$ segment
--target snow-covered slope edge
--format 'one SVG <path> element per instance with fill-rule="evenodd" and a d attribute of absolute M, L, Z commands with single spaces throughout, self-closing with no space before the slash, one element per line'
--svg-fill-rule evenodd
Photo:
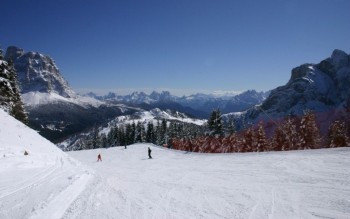
<path fill-rule="evenodd" d="M 85 186 L 93 176 L 93 172 L 89 170 L 83 165 L 60 150 L 53 144 L 42 137 L 36 132 L 10 116 L 2 110 L 0 110 L 0 204 L 0 218 L 4 219 L 9 218 L 13 219 L 20 218 L 61 218 L 69 206 L 76 198 L 85 187 Z M 26 150 L 30 155 L 23 155 Z"/>

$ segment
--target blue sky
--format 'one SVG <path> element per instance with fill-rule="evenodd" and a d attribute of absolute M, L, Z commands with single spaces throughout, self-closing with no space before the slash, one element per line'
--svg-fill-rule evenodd
<path fill-rule="evenodd" d="M 104 92 L 111 90 L 121 93 L 129 93 L 134 90 L 168 90 L 179 95 L 199 92 L 228 91 L 238 91 L 250 89 L 268 90 L 284 84 L 289 80 L 291 69 L 304 63 L 316 63 L 330 56 L 334 49 L 340 49 L 350 54 L 350 1 L 346 0 L 260 1 L 210 0 L 116 0 L 102 1 L 81 0 L 33 1 L 12 0 L 1 3 L 1 23 L 0 44 L 3 49 L 10 45 L 16 45 L 27 51 L 36 51 L 51 56 L 56 62 L 62 74 L 76 91 L 90 90 Z"/>

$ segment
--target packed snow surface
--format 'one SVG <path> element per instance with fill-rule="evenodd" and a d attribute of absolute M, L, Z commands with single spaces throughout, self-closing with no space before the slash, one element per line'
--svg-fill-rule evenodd
<path fill-rule="evenodd" d="M 260 218 L 350 218 L 350 148 L 260 153 L 228 154 L 207 154 L 189 153 L 161 148 L 148 144 L 137 144 L 126 147 L 120 147 L 64 153 L 56 148 L 53 144 L 42 138 L 35 132 L 0 110 L 0 219 L 31 218 L 79 218 L 83 219 L 96 218 L 182 218 L 230 218 Z M 149 146 L 152 150 L 152 159 L 148 159 L 147 152 Z M 97 162 L 97 156 L 101 152 L 103 162 Z M 24 156 L 24 150 L 28 151 L 30 155 Z"/>

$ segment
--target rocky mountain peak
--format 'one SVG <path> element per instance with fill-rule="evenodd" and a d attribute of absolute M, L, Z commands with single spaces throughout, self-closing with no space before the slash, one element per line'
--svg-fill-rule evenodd
<path fill-rule="evenodd" d="M 306 75 L 312 71 L 312 68 L 310 68 L 311 64 L 304 64 L 300 66 L 292 69 L 290 81 L 289 79 L 289 83 L 290 83 L 300 78 L 302 78 L 306 76 L 308 76 Z"/>
<path fill-rule="evenodd" d="M 14 60 L 23 55 L 24 54 L 24 50 L 15 46 L 11 46 L 7 48 L 5 58 L 7 60 Z"/>
<path fill-rule="evenodd" d="M 336 49 L 337 50 L 334 50 L 332 54 L 330 59 L 332 64 L 336 67 L 342 67 L 348 65 L 350 61 L 350 57 L 344 51 Z"/>
<path fill-rule="evenodd" d="M 19 84 L 20 84 L 22 94 L 30 92 L 52 93 L 56 93 L 64 97 L 70 97 L 75 96 L 75 92 L 70 88 L 66 80 L 62 76 L 60 72 L 53 59 L 46 55 L 41 54 L 37 52 L 26 52 L 22 49 L 14 46 L 7 47 L 6 56 L 7 60 L 11 58 L 14 63 L 14 66 L 17 72 Z"/>

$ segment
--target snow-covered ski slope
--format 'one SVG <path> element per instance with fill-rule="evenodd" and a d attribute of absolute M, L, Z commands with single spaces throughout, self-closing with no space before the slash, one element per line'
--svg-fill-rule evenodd
<path fill-rule="evenodd" d="M 2 110 L 0 110 L 0 219 L 16 219 L 33 218 L 48 219 L 61 218 L 80 193 L 93 176 L 93 171 L 89 170 L 85 166 L 57 148 L 54 144 L 45 139 L 33 130 L 24 125 L 7 114 Z M 23 154 L 26 150 L 30 154 L 26 156 Z"/>
<path fill-rule="evenodd" d="M 200 154 L 169 150 L 145 144 L 136 144 L 131 146 L 92 150 L 63 153 L 52 144 L 2 111 L 0 112 L 0 218 L 45 218 L 79 218 L 83 219 L 96 218 L 147 218 L 151 219 L 168 218 L 233 218 L 269 218 L 350 218 L 350 148 L 280 152 L 233 154 Z M 153 159 L 148 159 L 147 146 L 151 146 Z M 96 162 L 98 153 L 102 154 L 102 162 Z M 25 149 L 30 153 L 27 157 L 23 155 Z"/>

